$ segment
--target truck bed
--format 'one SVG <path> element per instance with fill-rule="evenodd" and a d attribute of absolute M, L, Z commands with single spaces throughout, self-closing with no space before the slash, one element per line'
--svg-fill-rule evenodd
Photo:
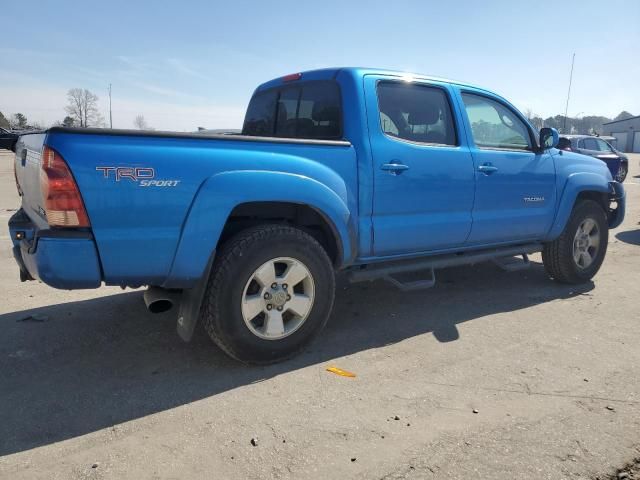
<path fill-rule="evenodd" d="M 23 192 L 23 208 L 36 230 L 48 229 L 40 186 L 40 158 L 44 143 L 64 158 L 76 180 L 91 223 L 90 230 L 97 248 L 102 282 L 115 285 L 159 285 L 190 286 L 201 273 L 211 252 L 205 253 L 207 246 L 186 248 L 191 250 L 186 265 L 182 260 L 174 275 L 172 269 L 179 244 L 183 238 L 186 221 L 195 199 L 206 181 L 217 175 L 228 175 L 234 171 L 280 171 L 315 179 L 330 186 L 355 208 L 356 174 L 355 152 L 348 141 L 271 138 L 233 135 L 123 130 L 55 128 L 22 136 L 16 145 L 16 171 L 18 183 Z M 199 235 L 225 222 L 221 216 L 230 214 L 221 190 L 218 198 L 208 200 L 211 208 L 197 219 Z M 282 201 L 291 197 L 290 192 L 281 191 Z M 257 185 L 247 185 L 247 193 L 253 193 Z M 278 186 L 265 184 L 258 187 L 272 190 Z M 348 179 L 352 182 L 348 187 L 342 179 Z"/>

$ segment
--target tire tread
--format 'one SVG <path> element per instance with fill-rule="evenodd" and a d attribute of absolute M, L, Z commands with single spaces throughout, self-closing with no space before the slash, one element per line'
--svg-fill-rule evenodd
<path fill-rule="evenodd" d="M 240 232 L 226 242 L 222 247 L 219 255 L 217 255 L 207 287 L 201 311 L 201 320 L 206 331 L 215 344 L 221 348 L 227 355 L 241 362 L 247 363 L 234 349 L 221 333 L 216 321 L 220 311 L 220 302 L 226 300 L 216 293 L 220 291 L 222 283 L 232 275 L 236 263 L 243 253 L 254 245 L 287 236 L 292 236 L 301 241 L 309 243 L 320 255 L 324 255 L 323 261 L 331 264 L 331 260 L 325 250 L 317 240 L 307 233 L 297 228 L 285 225 L 275 224 L 253 226 Z M 284 358 L 280 357 L 270 361 L 251 361 L 255 364 L 267 364 L 286 359 L 298 353 L 305 346 L 302 345 Z M 328 316 L 324 321 L 321 328 L 328 322 Z"/>
<path fill-rule="evenodd" d="M 599 211 L 604 215 L 602 208 L 598 203 L 592 200 L 581 200 L 575 205 L 565 228 L 558 238 L 545 244 L 542 253 L 543 264 L 547 274 L 555 280 L 562 283 L 575 284 L 583 283 L 588 280 L 576 273 L 574 267 L 574 261 L 571 254 L 573 246 L 573 237 L 574 233 L 571 227 L 576 214 L 582 210 L 586 210 Z M 604 249 L 606 254 L 606 236 L 603 235 Z M 599 264 L 594 273 L 595 274 L 599 268 Z M 606 214 L 605 217 L 605 228 L 606 226 Z"/>

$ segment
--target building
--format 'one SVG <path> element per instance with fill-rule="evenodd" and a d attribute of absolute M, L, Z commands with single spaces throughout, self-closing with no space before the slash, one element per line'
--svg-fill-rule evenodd
<path fill-rule="evenodd" d="M 617 140 L 615 147 L 619 150 L 625 152 L 635 152 L 640 153 L 640 116 L 636 116 L 627 119 L 609 122 L 603 124 L 603 135 L 610 135 L 616 138 Z"/>

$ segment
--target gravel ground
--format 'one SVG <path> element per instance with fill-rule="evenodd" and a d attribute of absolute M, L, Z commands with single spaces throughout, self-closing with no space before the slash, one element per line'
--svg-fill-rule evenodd
<path fill-rule="evenodd" d="M 305 353 L 289 362 L 262 368 L 243 366 L 224 357 L 201 332 L 191 344 L 183 344 L 176 335 L 173 314 L 149 315 L 144 308 L 141 291 L 108 288 L 92 291 L 58 291 L 34 282 L 20 284 L 5 223 L 18 205 L 9 155 L 0 154 L 0 471 L 0 479 L 154 479 L 158 478 L 283 479 L 289 478 L 422 479 L 426 478 L 555 479 L 618 478 L 619 469 L 640 455 L 640 339 L 638 325 L 640 250 L 640 155 L 631 155 L 627 219 L 611 236 L 607 260 L 594 282 L 580 287 L 561 286 L 547 279 L 537 255 L 530 270 L 505 274 L 491 264 L 439 271 L 437 287 L 423 292 L 402 293 L 381 282 L 351 286 L 340 280 L 335 309 L 327 329 Z M 356 378 L 341 377 L 325 370 L 331 365 L 356 373 Z"/>

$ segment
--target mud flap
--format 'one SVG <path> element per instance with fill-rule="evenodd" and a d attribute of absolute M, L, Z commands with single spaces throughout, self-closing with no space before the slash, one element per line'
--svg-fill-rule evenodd
<path fill-rule="evenodd" d="M 182 293 L 177 323 L 177 333 L 186 343 L 192 339 L 200 314 L 203 298 L 206 291 L 215 255 L 215 250 L 209 260 L 206 268 L 201 278 L 193 288 L 189 289 L 184 289 Z"/>

